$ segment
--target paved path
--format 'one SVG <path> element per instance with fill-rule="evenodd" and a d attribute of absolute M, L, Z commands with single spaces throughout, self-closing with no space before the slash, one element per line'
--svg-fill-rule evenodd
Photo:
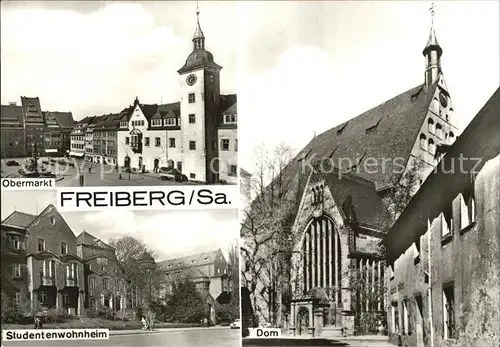
<path fill-rule="evenodd" d="M 50 347 L 83 347 L 89 346 L 98 347 L 113 346 L 136 347 L 166 347 L 164 346 L 179 347 L 203 346 L 210 347 L 240 347 L 240 330 L 232 330 L 228 328 L 207 328 L 199 329 L 166 329 L 158 331 L 146 333 L 137 331 L 123 335 L 118 335 L 114 331 L 109 340 L 79 341 L 44 341 L 22 342 L 2 342 L 2 346 L 9 347 L 29 347 L 33 346 Z"/>

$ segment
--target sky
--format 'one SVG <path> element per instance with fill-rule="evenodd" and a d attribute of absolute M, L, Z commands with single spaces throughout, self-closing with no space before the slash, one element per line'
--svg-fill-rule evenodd
<path fill-rule="evenodd" d="M 255 173 L 256 148 L 263 144 L 268 150 L 283 142 L 296 150 L 302 149 L 313 137 L 366 111 L 424 82 L 424 59 L 422 52 L 428 38 L 430 26 L 430 1 L 391 1 L 369 2 L 358 1 L 316 2 L 297 1 L 267 2 L 242 2 L 239 9 L 246 14 L 240 18 L 238 54 L 238 79 L 239 155 L 240 167 Z M 499 86 L 500 42 L 499 1 L 436 1 L 434 21 L 437 38 L 443 50 L 442 61 L 443 74 L 453 102 L 456 120 L 462 131 Z"/>
<path fill-rule="evenodd" d="M 106 242 L 112 238 L 131 236 L 143 241 L 156 255 L 157 261 L 214 250 L 220 248 L 228 261 L 228 250 L 230 244 L 234 244 L 239 236 L 239 223 L 237 210 L 179 211 L 107 211 L 99 212 L 66 212 L 61 214 L 76 236 L 84 230 L 96 237 Z M 57 206 L 56 192 L 52 191 L 3 191 L 1 202 L 1 217 L 2 221 L 15 210 L 26 213 L 37 214 L 50 204 Z"/>
<path fill-rule="evenodd" d="M 251 172 L 255 169 L 255 149 L 262 146 L 271 149 L 279 143 L 287 144 L 296 150 L 303 148 L 313 137 L 405 91 L 423 83 L 424 73 L 423 49 L 427 41 L 430 25 L 430 1 L 385 1 L 375 2 L 353 1 L 272 1 L 210 2 L 200 1 L 200 18 L 208 49 L 214 54 L 215 61 L 224 67 L 221 73 L 221 93 L 238 93 L 239 151 L 240 166 Z M 69 2 L 1 1 L 2 104 L 19 100 L 19 95 L 39 96 L 45 110 L 72 111 L 76 119 L 120 110 L 131 103 L 136 96 L 144 103 L 172 102 L 179 99 L 179 82 L 177 72 L 191 51 L 196 17 L 196 2 Z M 436 1 L 434 21 L 438 40 L 443 49 L 442 64 L 444 75 L 454 106 L 458 127 L 463 129 L 500 84 L 499 57 L 499 1 Z"/>

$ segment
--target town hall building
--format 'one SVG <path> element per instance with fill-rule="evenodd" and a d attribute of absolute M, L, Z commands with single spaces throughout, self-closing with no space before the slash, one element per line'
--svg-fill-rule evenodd
<path fill-rule="evenodd" d="M 258 317 L 259 325 L 266 322 L 280 326 L 295 335 L 316 336 L 338 336 L 342 333 L 351 334 L 359 332 L 366 316 L 378 323 L 385 320 L 385 294 L 383 290 L 386 264 L 384 250 L 380 245 L 385 232 L 395 217 L 391 212 L 396 189 L 415 170 L 421 182 L 440 159 L 439 147 L 453 144 L 458 132 L 452 101 L 445 82 L 441 67 L 442 49 L 438 42 L 432 25 L 423 53 L 425 66 L 423 83 L 402 93 L 372 109 L 317 136 L 301 151 L 284 170 L 282 179 L 295 187 L 292 194 L 297 197 L 293 208 L 288 211 L 287 238 L 293 242 L 289 293 L 281 294 L 289 299 L 280 315 L 281 322 L 269 321 L 274 318 L 265 302 L 273 296 L 266 284 L 260 283 L 252 292 L 253 310 Z M 245 239 L 245 224 L 241 235 Z M 249 213 L 253 214 L 251 203 Z"/>
<path fill-rule="evenodd" d="M 133 104 L 116 114 L 105 115 L 95 118 L 91 125 L 86 120 L 82 129 L 87 136 L 78 135 L 71 139 L 78 142 L 72 148 L 84 148 L 86 160 L 98 163 L 104 163 L 126 168 L 136 172 L 157 172 L 162 168 L 174 168 L 183 174 L 191 181 L 209 183 L 225 183 L 236 184 L 238 175 L 237 152 L 237 98 L 236 94 L 220 95 L 220 72 L 222 67 L 215 62 L 212 53 L 205 49 L 205 37 L 199 21 L 199 11 L 193 41 L 193 50 L 186 59 L 185 63 L 178 71 L 180 86 L 180 101 L 161 105 L 140 103 L 137 97 Z"/>

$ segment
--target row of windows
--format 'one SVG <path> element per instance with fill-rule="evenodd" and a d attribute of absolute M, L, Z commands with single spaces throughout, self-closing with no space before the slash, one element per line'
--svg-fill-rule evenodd
<path fill-rule="evenodd" d="M 73 143 L 71 143 L 71 148 L 74 149 L 85 149 L 85 144 Z"/>
<path fill-rule="evenodd" d="M 443 129 L 441 124 L 437 123 L 435 124 L 433 119 L 429 117 L 428 122 L 428 130 L 430 134 L 436 135 L 439 139 L 443 139 Z M 447 140 L 449 136 L 450 140 L 452 140 L 455 136 L 453 132 L 449 131 L 451 132 L 444 134 L 444 139 Z"/>
<path fill-rule="evenodd" d="M 224 115 L 224 123 L 227 124 L 232 124 L 237 123 L 237 115 L 235 114 L 228 114 Z"/>
<path fill-rule="evenodd" d="M 85 136 L 76 136 L 72 135 L 71 137 L 71 141 L 83 141 L 81 142 L 85 141 Z"/>
<path fill-rule="evenodd" d="M 95 138 L 96 137 L 108 137 L 115 136 L 116 134 L 116 133 L 111 131 L 107 132 L 97 132 L 97 131 L 93 133 L 93 137 Z"/>
<path fill-rule="evenodd" d="M 412 313 L 413 308 L 417 310 L 416 314 L 421 316 L 424 326 L 427 326 L 426 319 L 427 315 L 423 315 L 423 300 L 421 295 L 419 293 L 412 302 L 409 298 L 402 299 L 400 306 L 398 302 L 391 302 L 391 310 L 392 332 L 396 334 L 407 335 L 412 335 L 414 326 L 413 317 L 416 317 Z M 454 284 L 447 283 L 442 288 L 442 317 L 441 319 L 443 326 L 442 338 L 446 339 L 454 339 L 458 338 L 456 323 L 454 289 Z M 398 309 L 402 307 L 402 312 Z M 432 306 L 428 309 L 432 310 Z"/>
<path fill-rule="evenodd" d="M 171 126 L 177 126 L 177 122 L 178 123 L 176 118 L 167 118 L 165 119 L 153 119 L 152 122 L 152 127 Z"/>
<path fill-rule="evenodd" d="M 132 126 L 133 127 L 137 127 L 141 126 L 141 127 L 145 125 L 145 121 L 143 120 L 136 120 L 131 122 Z"/>

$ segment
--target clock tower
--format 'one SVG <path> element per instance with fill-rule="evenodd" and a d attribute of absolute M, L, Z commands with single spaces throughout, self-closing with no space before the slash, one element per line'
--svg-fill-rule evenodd
<path fill-rule="evenodd" d="M 200 25 L 199 16 L 199 11 L 197 11 L 197 22 L 193 40 L 193 51 L 189 54 L 183 67 L 178 70 L 181 87 L 181 96 L 180 100 L 182 171 L 190 180 L 205 182 L 210 184 L 218 182 L 218 152 L 217 127 L 221 120 L 220 99 L 220 71 L 222 67 L 216 64 L 211 53 L 205 49 L 205 37 Z"/>

